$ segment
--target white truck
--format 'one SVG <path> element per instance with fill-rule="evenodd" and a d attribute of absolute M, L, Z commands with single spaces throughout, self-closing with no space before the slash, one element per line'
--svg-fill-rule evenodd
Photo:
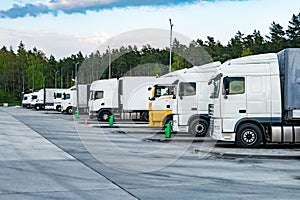
<path fill-rule="evenodd" d="M 148 120 L 148 108 L 147 101 L 148 103 L 149 93 L 148 88 L 153 85 L 155 81 L 155 77 L 149 76 L 143 76 L 131 77 L 122 77 L 119 79 L 106 79 L 94 81 L 91 85 L 91 91 L 89 105 L 89 114 L 90 118 L 96 118 L 100 121 L 108 121 L 110 115 L 114 115 L 116 119 L 117 118 L 122 119 L 127 119 Z"/>
<path fill-rule="evenodd" d="M 77 107 L 77 93 L 76 86 L 72 86 L 71 88 L 67 89 L 66 90 L 63 94 L 63 96 L 61 102 L 61 112 L 63 113 L 72 114 L 76 111 Z M 78 96 L 79 98 L 78 103 L 79 112 L 82 113 L 87 113 L 88 111 L 88 102 L 90 89 L 90 85 L 88 84 L 78 84 Z"/>
<path fill-rule="evenodd" d="M 27 93 L 29 94 L 24 94 L 22 101 L 22 107 L 25 108 L 30 108 L 31 97 L 31 93 Z"/>
<path fill-rule="evenodd" d="M 162 127 L 167 123 L 171 122 L 173 131 L 178 132 L 188 132 L 195 136 L 203 137 L 206 135 L 209 125 L 210 120 L 208 115 L 209 93 L 209 89 L 207 83 L 210 78 L 217 70 L 217 68 L 222 64 L 219 62 L 215 62 L 193 67 L 192 68 L 175 71 L 165 75 L 157 79 L 156 83 L 152 89 L 152 95 L 149 101 L 149 126 L 156 127 Z"/>
<path fill-rule="evenodd" d="M 234 141 L 240 147 L 257 147 L 263 143 L 269 142 L 280 143 L 291 143 L 300 142 L 300 47 L 293 49 L 286 49 L 278 53 L 272 53 L 249 56 L 231 60 L 223 63 L 220 69 L 208 83 L 214 86 L 209 107 L 209 111 L 211 119 L 210 133 L 213 139 L 224 141 Z"/>
<path fill-rule="evenodd" d="M 60 112 L 61 110 L 61 103 L 63 95 L 64 92 L 65 94 L 66 90 L 67 89 L 56 89 L 54 93 L 54 108 L 55 110 Z"/>
<path fill-rule="evenodd" d="M 55 89 L 51 88 L 44 88 L 46 89 L 41 89 L 38 91 L 33 93 L 31 103 L 31 108 L 35 108 L 36 110 L 47 109 L 54 109 L 54 93 Z"/>

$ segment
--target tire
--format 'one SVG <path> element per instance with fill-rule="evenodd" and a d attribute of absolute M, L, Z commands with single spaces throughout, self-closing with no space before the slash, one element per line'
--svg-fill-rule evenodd
<path fill-rule="evenodd" d="M 197 118 L 193 120 L 192 120 L 189 126 L 189 133 L 194 136 L 199 137 L 205 137 L 208 131 L 209 125 L 209 124 L 206 120 L 198 118 Z"/>
<path fill-rule="evenodd" d="M 35 108 L 37 110 L 41 110 L 41 106 L 40 105 L 36 105 Z"/>
<path fill-rule="evenodd" d="M 73 108 L 72 107 L 68 107 L 67 109 L 67 113 L 71 115 L 72 113 L 73 115 Z"/>
<path fill-rule="evenodd" d="M 99 113 L 99 115 L 98 120 L 101 121 L 109 121 L 109 116 L 113 114 L 109 111 L 103 111 Z"/>
<path fill-rule="evenodd" d="M 149 112 L 142 112 L 141 115 L 141 120 L 144 121 L 148 122 L 149 120 Z"/>
<path fill-rule="evenodd" d="M 236 137 L 236 143 L 238 147 L 247 148 L 252 148 L 259 147 L 262 141 L 263 141 L 261 129 L 257 126 L 253 124 L 249 123 L 239 126 Z"/>
<path fill-rule="evenodd" d="M 61 106 L 57 106 L 56 109 L 56 111 L 61 112 Z"/>

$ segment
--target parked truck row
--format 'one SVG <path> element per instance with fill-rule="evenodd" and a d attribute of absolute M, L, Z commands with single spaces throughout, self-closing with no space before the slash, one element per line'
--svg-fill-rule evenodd
<path fill-rule="evenodd" d="M 150 127 L 164 127 L 167 123 L 171 123 L 173 132 L 188 132 L 193 135 L 203 137 L 208 135 L 217 140 L 232 141 L 241 147 L 257 147 L 263 143 L 271 142 L 282 143 L 295 143 L 300 142 L 300 48 L 289 48 L 277 53 L 270 53 L 250 56 L 229 60 L 223 63 L 215 62 L 171 72 L 160 77 L 149 76 L 139 77 L 126 77 L 98 80 L 88 84 L 80 84 L 67 89 L 56 90 L 47 88 L 33 93 L 24 95 L 23 106 L 27 108 L 44 109 L 51 108 L 71 114 L 76 111 L 88 113 L 90 118 L 95 118 L 101 121 L 108 121 L 111 115 L 116 120 L 122 120 L 127 119 L 148 121 Z M 54 101 L 50 100 L 53 95 Z"/>

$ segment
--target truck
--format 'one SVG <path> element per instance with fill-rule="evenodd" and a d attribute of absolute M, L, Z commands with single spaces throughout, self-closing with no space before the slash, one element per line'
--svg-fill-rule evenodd
<path fill-rule="evenodd" d="M 66 89 L 66 90 L 63 94 L 61 102 L 61 113 L 74 114 L 77 109 L 77 92 L 76 87 L 75 85 L 68 89 Z M 78 84 L 78 108 L 80 113 L 88 113 L 88 102 L 90 90 L 90 85 L 88 84 Z"/>
<path fill-rule="evenodd" d="M 36 110 L 47 109 L 53 109 L 54 107 L 54 93 L 55 89 L 53 88 L 43 88 L 45 89 L 41 89 L 38 91 L 33 93 L 31 104 L 31 106 L 29 107 L 36 109 Z"/>
<path fill-rule="evenodd" d="M 25 108 L 30 108 L 31 97 L 31 93 L 27 93 L 29 94 L 24 94 L 22 101 L 22 107 Z"/>
<path fill-rule="evenodd" d="M 56 89 L 54 93 L 54 109 L 59 112 L 61 111 L 61 103 L 64 91 L 65 93 L 66 91 L 66 89 Z"/>
<path fill-rule="evenodd" d="M 148 121 L 148 108 L 147 101 L 148 103 L 149 93 L 148 88 L 154 84 L 155 78 L 154 76 L 126 76 L 118 79 L 117 78 L 109 79 L 105 79 L 94 81 L 91 85 L 91 90 L 89 104 L 89 114 L 90 118 L 96 118 L 100 121 L 109 121 L 109 116 L 114 115 L 114 119 L 132 119 Z"/>
<path fill-rule="evenodd" d="M 300 48 L 289 48 L 276 53 L 270 53 L 255 55 L 229 60 L 222 64 L 219 71 L 213 77 L 209 82 L 213 87 L 211 95 L 211 102 L 209 105 L 209 113 L 211 117 L 210 135 L 214 139 L 222 141 L 228 141 L 235 142 L 238 147 L 257 147 L 262 144 L 271 143 L 293 143 L 300 142 Z"/>
<path fill-rule="evenodd" d="M 168 123 L 172 123 L 172 130 L 175 132 L 188 132 L 192 135 L 202 137 L 206 136 L 210 120 L 208 115 L 209 93 L 207 82 L 216 71 L 221 64 L 219 61 L 214 62 L 199 66 L 195 66 L 191 68 L 179 70 L 169 73 L 157 79 L 156 83 L 152 89 L 152 95 L 149 100 L 149 126 L 154 127 L 163 127 Z"/>

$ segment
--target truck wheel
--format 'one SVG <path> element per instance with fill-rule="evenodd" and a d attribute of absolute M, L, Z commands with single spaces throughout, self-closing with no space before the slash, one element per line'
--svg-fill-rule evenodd
<path fill-rule="evenodd" d="M 111 112 L 107 111 L 102 111 L 99 115 L 99 117 L 98 117 L 100 121 L 108 121 L 109 120 L 109 116 L 112 115 Z"/>
<path fill-rule="evenodd" d="M 36 105 L 35 108 L 36 110 L 40 110 L 41 109 L 40 105 Z"/>
<path fill-rule="evenodd" d="M 141 120 L 144 121 L 149 121 L 149 112 L 142 112 L 141 116 Z"/>
<path fill-rule="evenodd" d="M 240 126 L 238 129 L 236 137 L 236 142 L 237 146 L 245 148 L 249 147 L 254 148 L 252 147 L 257 147 L 261 144 L 262 140 L 262 133 L 259 127 L 253 124 L 248 123 Z"/>
<path fill-rule="evenodd" d="M 67 110 L 68 115 L 69 114 L 73 114 L 73 108 L 72 107 L 68 107 Z"/>
<path fill-rule="evenodd" d="M 61 110 L 61 106 L 57 106 L 56 109 L 59 113 Z"/>
<path fill-rule="evenodd" d="M 201 137 L 205 137 L 207 133 L 208 129 L 208 122 L 206 120 L 197 118 L 193 120 L 192 121 L 189 126 L 189 133 L 194 136 Z"/>

